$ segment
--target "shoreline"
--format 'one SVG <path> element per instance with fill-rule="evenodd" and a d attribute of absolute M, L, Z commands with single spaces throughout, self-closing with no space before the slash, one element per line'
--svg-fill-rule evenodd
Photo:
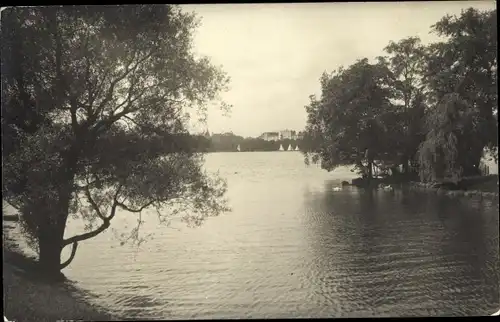
<path fill-rule="evenodd" d="M 478 197 L 486 199 L 492 199 L 499 198 L 499 192 L 484 191 L 479 189 L 475 190 L 452 190 L 440 187 L 435 187 L 433 183 L 409 182 L 407 185 L 411 188 L 436 193 L 440 195 L 451 197 Z"/>
<path fill-rule="evenodd" d="M 4 316 L 10 321 L 22 322 L 37 321 L 54 322 L 60 320 L 112 321 L 122 320 L 109 313 L 105 308 L 91 303 L 84 298 L 86 292 L 71 283 L 68 279 L 63 282 L 49 284 L 37 278 L 36 273 L 37 261 L 23 252 L 17 244 L 16 238 L 12 236 L 12 232 L 15 228 L 11 223 L 3 221 L 3 239 L 2 243 L 3 257 L 3 264 Z"/>
<path fill-rule="evenodd" d="M 403 180 L 392 177 L 384 178 L 373 178 L 370 187 L 373 188 L 377 188 L 382 185 L 389 186 L 393 188 L 398 187 L 406 187 L 412 190 L 419 190 L 423 192 L 429 192 L 444 196 L 453 197 L 478 197 L 486 199 L 495 199 L 499 198 L 498 174 L 491 174 L 493 175 L 471 177 L 463 178 L 459 183 L 441 182 L 424 182 L 408 180 Z M 359 188 L 367 188 L 366 179 L 356 178 L 349 185 L 355 186 Z"/>

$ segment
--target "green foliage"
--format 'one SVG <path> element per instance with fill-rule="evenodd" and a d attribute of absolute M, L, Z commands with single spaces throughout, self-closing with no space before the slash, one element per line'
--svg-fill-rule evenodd
<path fill-rule="evenodd" d="M 480 12 L 472 8 L 465 11 L 458 17 L 446 16 L 432 27 L 432 31 L 446 38 L 442 41 L 424 47 L 417 36 L 390 43 L 385 49 L 388 56 L 377 57 L 377 63 L 369 64 L 367 59 L 361 60 L 346 68 L 342 67 L 330 74 L 324 73 L 320 80 L 322 92 L 320 98 L 310 96 L 310 103 L 306 108 L 308 119 L 304 140 L 306 161 L 319 162 L 324 169 L 331 170 L 340 165 L 355 165 L 363 176 L 370 171 L 372 162 L 381 169 L 396 171 L 401 164 L 406 175 L 419 172 L 422 180 L 458 179 L 463 176 L 478 174 L 480 160 L 485 150 L 497 159 L 497 56 L 496 11 Z"/>
<path fill-rule="evenodd" d="M 448 151 L 446 154 L 455 158 L 452 163 L 450 160 L 443 165 L 446 170 L 442 175 L 461 172 L 465 175 L 479 175 L 479 164 L 485 148 L 491 150 L 494 155 L 498 145 L 497 138 L 498 125 L 496 116 L 497 110 L 497 52 L 496 11 L 481 12 L 471 8 L 465 11 L 458 17 L 446 16 L 433 26 L 433 32 L 446 37 L 445 41 L 433 44 L 427 48 L 425 78 L 428 100 L 435 108 L 427 115 L 427 123 L 432 124 L 428 130 L 426 138 L 419 152 L 424 172 L 428 172 L 429 164 L 429 151 L 439 150 Z M 443 136 L 453 136 L 453 140 L 442 141 Z M 427 177 L 429 173 L 422 173 L 422 177 Z"/>
<path fill-rule="evenodd" d="M 195 109 L 202 119 L 206 116 L 205 102 L 220 100 L 219 93 L 227 89 L 228 77 L 205 57 L 197 58 L 192 51 L 192 34 L 199 22 L 195 16 L 171 5 L 127 5 L 123 6 L 84 6 L 12 8 L 2 11 L 2 122 L 4 198 L 21 212 L 26 231 L 40 245 L 40 259 L 51 257 L 58 259 L 61 248 L 72 243 L 74 253 L 78 242 L 93 237 L 108 228 L 117 208 L 140 214 L 146 208 L 156 208 L 162 220 L 171 215 L 183 215 L 188 222 L 199 223 L 208 216 L 216 215 L 228 209 L 224 198 L 225 182 L 202 171 L 203 159 L 198 150 L 203 143 L 190 135 L 186 129 L 188 110 Z M 91 223 L 86 233 L 63 240 L 65 223 L 70 213 L 84 218 L 90 223 L 102 222 L 97 229 Z M 56 270 L 62 268 L 57 261 Z"/>
<path fill-rule="evenodd" d="M 363 59 L 346 69 L 341 68 L 330 74 L 324 73 L 321 78 L 322 94 L 320 100 L 313 96 L 310 97 L 311 102 L 306 108 L 308 115 L 305 139 L 307 147 L 304 151 L 307 162 L 320 163 L 322 168 L 331 171 L 339 166 L 353 164 L 357 166 L 360 171 L 365 171 L 364 161 L 370 163 L 374 160 L 385 157 L 387 151 L 386 121 L 391 116 L 385 112 L 390 110 L 391 104 L 389 100 L 390 86 L 390 72 L 385 64 L 370 64 L 367 59 Z"/>
<path fill-rule="evenodd" d="M 388 59 L 393 78 L 392 87 L 393 91 L 391 99 L 395 104 L 397 108 L 398 121 L 392 127 L 399 127 L 396 131 L 391 132 L 398 135 L 398 139 L 394 151 L 401 156 L 401 160 L 397 163 L 401 163 L 405 169 L 407 175 L 409 171 L 408 167 L 416 153 L 419 145 L 423 138 L 423 118 L 426 107 L 425 100 L 423 93 L 422 74 L 424 66 L 424 57 L 425 48 L 421 44 L 419 37 L 411 37 L 400 40 L 398 43 L 392 42 L 384 49 L 389 55 Z"/>
<path fill-rule="evenodd" d="M 456 181 L 461 177 L 463 169 L 458 162 L 458 136 L 463 127 L 460 122 L 462 119 L 461 114 L 469 108 L 464 101 L 456 94 L 449 94 L 446 98 L 439 106 L 428 114 L 426 119 L 428 132 L 425 140 L 421 145 L 419 153 L 421 168 L 420 174 L 423 181 L 430 181 L 445 178 L 450 178 Z"/>

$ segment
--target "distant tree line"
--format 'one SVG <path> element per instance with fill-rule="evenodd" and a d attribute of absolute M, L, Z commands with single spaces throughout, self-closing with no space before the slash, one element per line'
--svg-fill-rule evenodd
<path fill-rule="evenodd" d="M 197 151 L 202 152 L 238 152 L 237 148 L 240 146 L 240 152 L 247 152 L 272 151 L 278 151 L 281 144 L 285 150 L 291 145 L 294 150 L 297 146 L 301 149 L 302 140 L 285 139 L 274 141 L 269 141 L 259 138 L 253 138 L 249 137 L 245 138 L 231 133 L 226 133 L 222 134 L 214 134 L 209 137 L 201 135 L 195 136 Z"/>
<path fill-rule="evenodd" d="M 389 174 L 428 181 L 451 179 L 458 180 L 463 177 L 480 174 L 481 160 L 484 150 L 498 160 L 497 121 L 497 37 L 496 10 L 482 12 L 471 8 L 462 12 L 460 16 L 445 16 L 430 28 L 445 40 L 424 46 L 418 37 L 411 37 L 395 42 L 391 41 L 385 49 L 386 56 L 377 57 L 373 63 L 364 58 L 347 67 L 342 66 L 331 73 L 324 73 L 320 80 L 322 90 L 321 97 L 310 96 L 310 102 L 306 107 L 308 118 L 304 140 L 306 162 L 315 162 L 330 171 L 341 165 L 355 165 L 361 176 L 370 179 L 376 170 Z"/>

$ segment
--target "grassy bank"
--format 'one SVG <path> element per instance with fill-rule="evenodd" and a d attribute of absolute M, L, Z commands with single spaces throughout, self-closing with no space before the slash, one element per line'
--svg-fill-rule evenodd
<path fill-rule="evenodd" d="M 75 320 L 98 321 L 117 320 L 102 309 L 92 305 L 83 299 L 82 291 L 67 282 L 51 284 L 42 281 L 37 275 L 37 263 L 35 259 L 25 256 L 17 247 L 15 240 L 10 239 L 8 231 L 12 226 L 3 224 L 4 237 L 2 246 L 3 252 L 3 259 L 4 315 L 11 321 L 25 322 L 32 321 L 40 321 Z"/>

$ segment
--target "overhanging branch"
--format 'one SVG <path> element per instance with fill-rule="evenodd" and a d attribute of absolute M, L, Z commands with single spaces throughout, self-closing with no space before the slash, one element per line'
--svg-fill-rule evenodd
<path fill-rule="evenodd" d="M 120 192 L 122 188 L 121 184 L 117 189 L 117 190 L 114 196 L 113 203 L 110 215 L 107 217 L 102 215 L 102 213 L 98 212 L 99 217 L 103 220 L 102 225 L 93 231 L 74 236 L 70 238 L 63 241 L 63 247 L 73 243 L 73 247 L 72 252 L 74 251 L 76 254 L 76 249 L 77 245 L 76 245 L 79 241 L 83 241 L 94 237 L 104 231 L 110 226 L 110 222 L 114 217 L 116 212 L 116 208 L 119 203 L 117 199 Z M 71 261 L 71 255 L 70 258 L 67 262 L 66 267 Z M 92 199 L 89 199 L 93 201 Z M 73 256 L 74 258 L 74 253 Z"/>
<path fill-rule="evenodd" d="M 143 210 L 151 205 L 156 201 L 154 200 L 151 201 L 143 205 L 142 207 L 138 209 L 134 209 L 129 207 L 122 203 L 119 203 L 118 201 L 117 205 L 123 209 L 129 211 L 129 212 L 138 213 L 142 212 Z"/>
<path fill-rule="evenodd" d="M 60 270 L 61 270 L 67 267 L 73 260 L 75 256 L 78 245 L 78 242 L 76 241 L 74 241 L 72 245 L 72 248 L 70 256 L 67 261 L 63 262 L 65 263 L 60 264 Z"/>
<path fill-rule="evenodd" d="M 67 239 L 63 242 L 63 246 L 66 246 L 73 243 L 77 243 L 77 242 L 86 240 L 92 238 L 96 236 L 107 229 L 110 225 L 110 221 L 106 219 L 100 227 L 93 231 L 74 236 L 68 239 Z M 76 253 L 76 248 L 75 251 Z"/>

